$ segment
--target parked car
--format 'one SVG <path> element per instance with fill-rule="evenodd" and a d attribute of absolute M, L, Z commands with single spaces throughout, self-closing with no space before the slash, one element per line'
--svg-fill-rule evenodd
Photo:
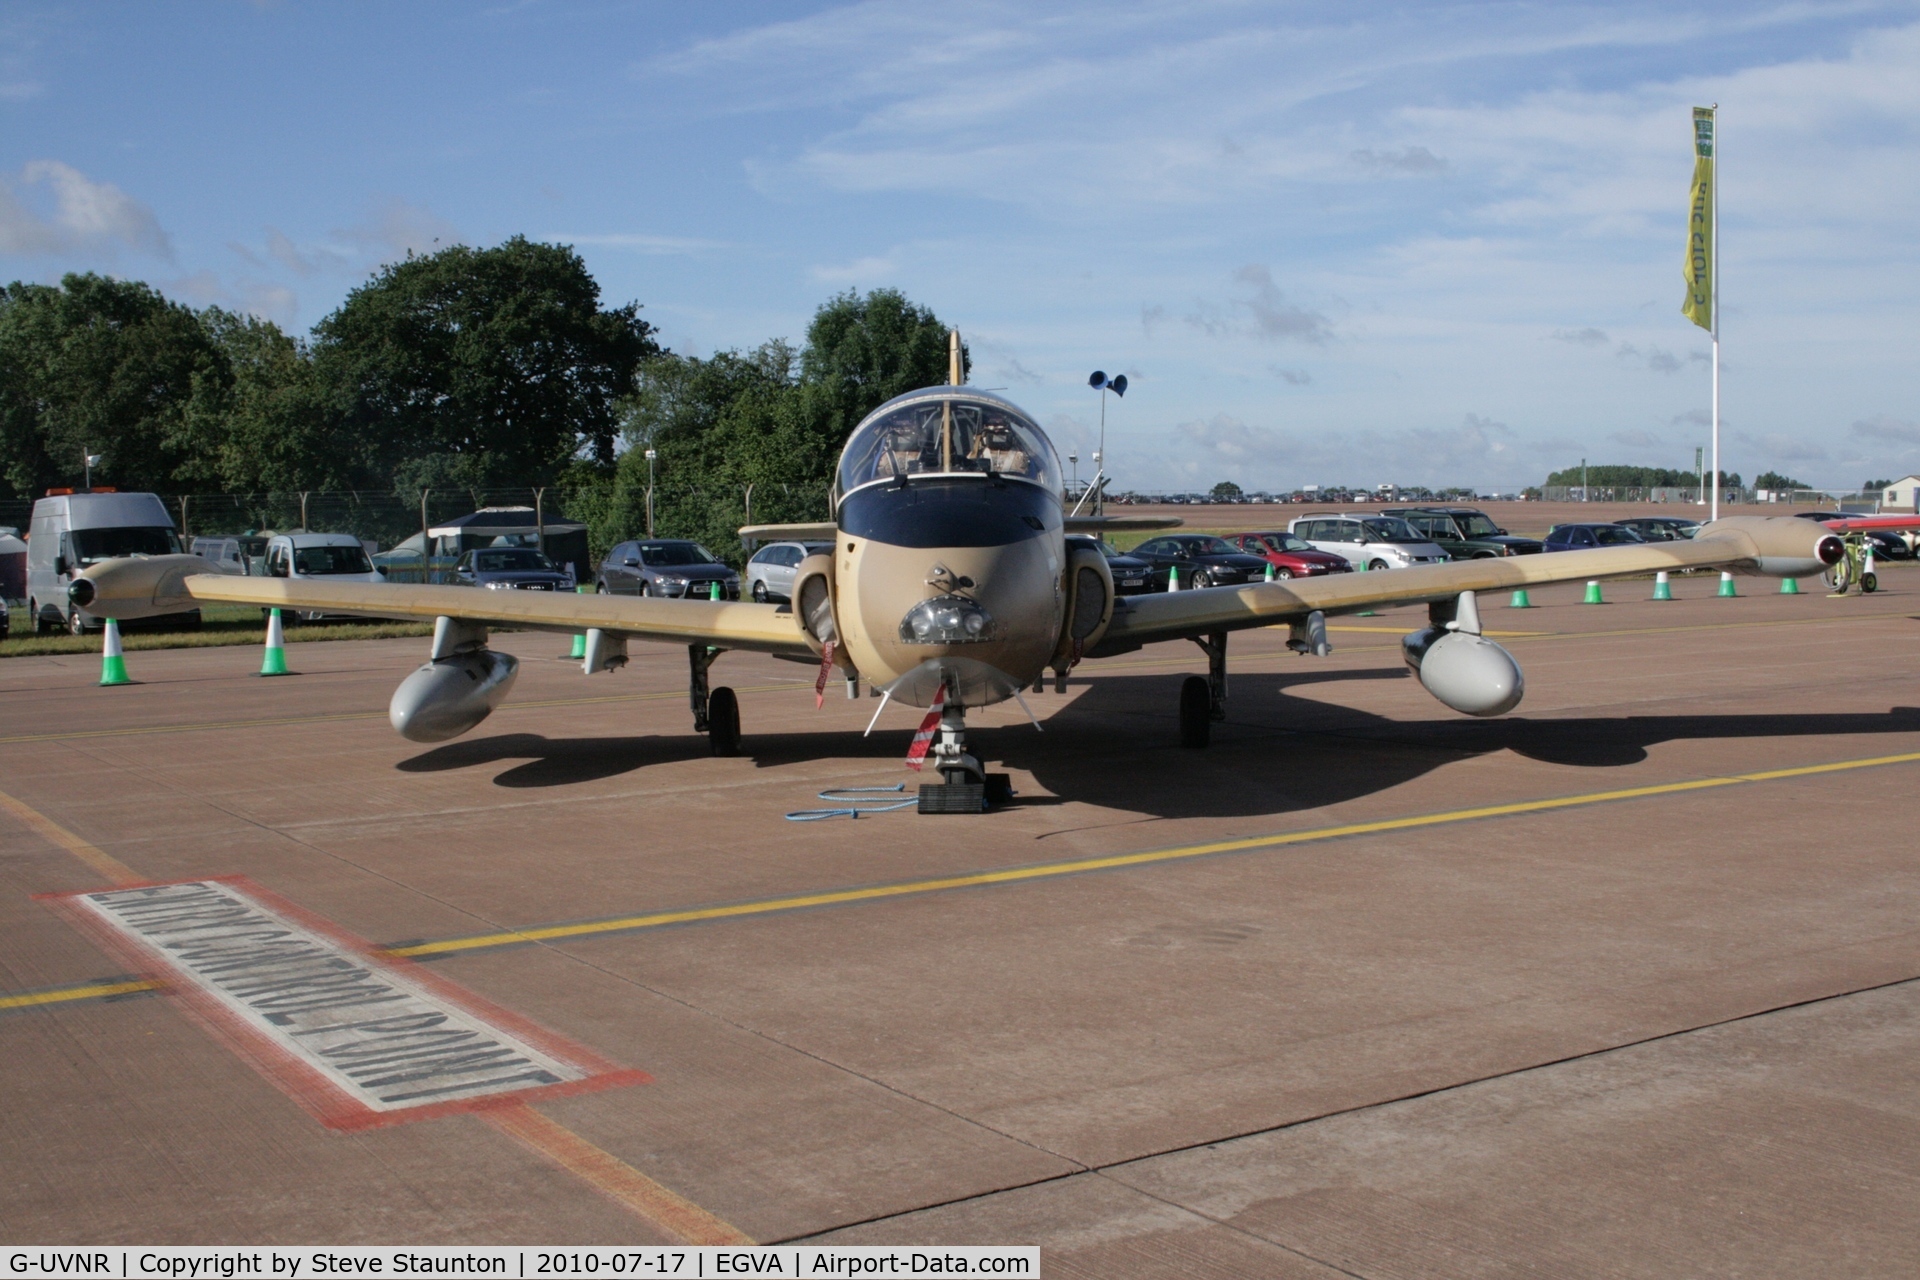
<path fill-rule="evenodd" d="M 597 591 L 612 594 L 700 598 L 708 595 L 714 582 L 720 582 L 724 599 L 740 598 L 740 576 L 699 543 L 685 540 L 648 539 L 622 543 L 613 548 L 601 565 L 596 580 Z"/>
<path fill-rule="evenodd" d="M 1261 557 L 1273 566 L 1275 579 L 1314 576 L 1352 571 L 1352 567 L 1345 557 L 1316 549 L 1290 532 L 1281 530 L 1247 533 L 1233 536 L 1229 540 L 1244 552 Z"/>
<path fill-rule="evenodd" d="M 454 584 L 501 590 L 570 591 L 574 585 L 572 579 L 553 565 L 546 555 L 534 548 L 518 547 L 496 547 L 465 551 L 455 564 Z"/>
<path fill-rule="evenodd" d="M 67 593 L 74 572 L 103 560 L 122 557 L 179 554 L 183 549 L 172 520 L 160 499 L 152 493 L 94 492 L 53 491 L 33 504 L 27 554 L 28 610 L 34 634 L 64 628 L 76 636 L 103 623 L 69 603 Z M 199 627 L 202 615 L 196 610 L 148 619 L 133 624 L 167 629 Z"/>
<path fill-rule="evenodd" d="M 1610 546 L 1640 544 L 1646 541 L 1637 532 L 1614 523 L 1574 523 L 1554 526 L 1549 532 L 1542 547 L 1545 552 L 1556 552 Z"/>
<path fill-rule="evenodd" d="M 1317 549 L 1342 556 L 1355 566 L 1372 570 L 1410 567 L 1414 565 L 1444 563 L 1451 559 L 1446 552 L 1416 531 L 1401 517 L 1369 513 L 1328 513 L 1302 517 L 1291 521 L 1288 530 Z"/>
<path fill-rule="evenodd" d="M 775 600 L 790 600 L 798 565 L 809 555 L 830 552 L 833 546 L 831 542 L 792 542 L 773 542 L 760 548 L 747 562 L 744 581 L 747 592 L 754 601 L 765 603 Z"/>
<path fill-rule="evenodd" d="M 248 572 L 247 553 L 242 539 L 237 537 L 195 537 L 191 545 L 191 552 L 213 563 L 219 574 L 233 576 L 246 576 Z"/>
<path fill-rule="evenodd" d="M 1113 582 L 1114 591 L 1117 596 L 1141 594 L 1156 590 L 1153 567 L 1149 562 L 1134 555 L 1120 552 L 1104 542 L 1088 536 L 1074 535 L 1067 538 L 1068 547 L 1079 545 L 1088 546 L 1099 551 L 1106 559 Z"/>
<path fill-rule="evenodd" d="M 1631 529 L 1648 542 L 1692 539 L 1701 527 L 1700 521 L 1676 517 L 1659 516 L 1655 517 L 1637 517 L 1613 522 L 1623 527 Z"/>
<path fill-rule="evenodd" d="M 264 562 L 264 576 L 294 579 L 315 579 L 330 582 L 379 583 L 385 580 L 374 570 L 361 539 L 349 534 L 303 532 L 275 535 L 268 540 Z M 333 618 L 350 618 L 351 614 L 331 614 L 315 610 L 288 610 L 288 617 L 309 622 Z"/>
<path fill-rule="evenodd" d="M 1178 571 L 1182 587 L 1203 588 L 1263 581 L 1267 562 L 1264 557 L 1247 554 L 1218 536 L 1187 534 L 1156 537 L 1131 550 L 1131 556 L 1146 563 L 1150 569 L 1148 580 L 1155 590 L 1168 590 L 1170 573 Z"/>
<path fill-rule="evenodd" d="M 1479 509 L 1462 506 L 1389 508 L 1382 514 L 1399 516 L 1454 559 L 1493 558 L 1539 553 L 1543 544 L 1538 540 L 1510 534 Z"/>

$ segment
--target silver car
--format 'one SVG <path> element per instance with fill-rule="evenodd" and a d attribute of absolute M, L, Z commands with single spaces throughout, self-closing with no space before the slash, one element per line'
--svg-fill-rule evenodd
<path fill-rule="evenodd" d="M 1343 556 L 1357 569 L 1379 570 L 1449 562 L 1451 556 L 1398 516 L 1355 513 L 1328 514 L 1306 516 L 1290 522 L 1289 531 L 1317 549 Z"/>
<path fill-rule="evenodd" d="M 831 552 L 832 542 L 775 542 L 760 548 L 748 561 L 745 572 L 746 589 L 754 601 L 764 603 L 774 600 L 790 600 L 797 567 L 807 555 Z"/>

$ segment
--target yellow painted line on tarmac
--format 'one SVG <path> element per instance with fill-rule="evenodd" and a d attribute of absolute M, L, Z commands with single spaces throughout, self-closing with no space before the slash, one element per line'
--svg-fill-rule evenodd
<path fill-rule="evenodd" d="M 140 979 L 111 983 L 97 983 L 14 995 L 0 996 L 0 1010 L 19 1009 L 45 1006 L 80 1000 L 102 999 L 114 996 L 157 989 L 157 984 L 148 980 Z"/>
<path fill-rule="evenodd" d="M 1265 849 L 1583 807 L 1748 784 L 1919 762 L 1920 751 L 1743 774 L 1713 777 L 1417 815 L 1147 851 L 705 907 L 674 910 L 596 921 L 553 925 L 446 939 L 388 948 L 387 954 L 410 957 L 434 956 L 529 943 L 641 930 L 702 921 L 775 914 L 812 908 L 919 895 L 957 889 L 1040 880 L 1097 871 L 1157 864 L 1226 853 Z"/>
<path fill-rule="evenodd" d="M 0 806 L 47 841 L 69 852 L 117 886 L 141 883 L 144 879 L 126 865 L 11 795 L 0 791 Z"/>
<path fill-rule="evenodd" d="M 578 1177 L 603 1194 L 669 1233 L 678 1241 L 691 1245 L 749 1245 L 755 1242 L 738 1229 L 525 1104 L 519 1103 L 478 1112 L 482 1120 Z"/>
<path fill-rule="evenodd" d="M 1411 628 L 1404 626 L 1385 627 L 1365 626 L 1328 625 L 1327 631 L 1402 634 L 1406 634 Z M 1492 637 L 1526 637 L 1562 634 L 1557 632 L 1484 630 L 1481 634 Z"/>

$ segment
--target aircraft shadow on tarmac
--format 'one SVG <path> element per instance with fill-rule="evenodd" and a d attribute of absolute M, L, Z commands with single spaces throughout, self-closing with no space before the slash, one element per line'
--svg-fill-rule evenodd
<path fill-rule="evenodd" d="M 1293 695 L 1290 691 L 1308 685 L 1409 678 L 1402 668 L 1233 677 L 1228 722 L 1216 725 L 1211 748 L 1191 752 L 1177 747 L 1176 693 L 1181 675 L 1116 676 L 1097 679 L 1069 703 L 1050 707 L 1053 695 L 1027 695 L 1046 727 L 1043 734 L 1026 724 L 970 728 L 969 746 L 988 766 L 1026 770 L 1054 797 L 1163 818 L 1276 814 L 1340 803 L 1386 790 L 1454 761 L 1505 750 L 1541 762 L 1585 768 L 1617 768 L 1645 761 L 1651 748 L 1663 742 L 1920 733 L 1920 707 L 1895 707 L 1883 713 L 1845 713 L 1469 719 L 1441 711 L 1430 720 L 1393 720 L 1365 710 Z M 676 735 L 553 739 L 527 733 L 468 739 L 432 749 L 397 765 L 407 772 L 437 772 L 521 761 L 493 780 L 505 787 L 551 787 L 603 779 L 660 764 L 708 756 L 706 737 L 689 732 Z M 914 719 L 895 710 L 869 738 L 852 731 L 755 734 L 748 719 L 741 751 L 761 768 L 830 758 L 862 762 L 845 784 L 872 784 L 874 771 L 914 779 L 898 765 Z M 1058 803 L 1041 796 L 1015 803 Z"/>

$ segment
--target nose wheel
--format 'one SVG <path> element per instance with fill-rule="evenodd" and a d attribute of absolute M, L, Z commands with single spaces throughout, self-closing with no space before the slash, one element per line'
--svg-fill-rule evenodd
<path fill-rule="evenodd" d="M 730 687 L 708 688 L 708 671 L 712 663 L 725 650 L 704 645 L 689 645 L 690 674 L 689 695 L 695 730 L 708 734 L 712 754 L 719 757 L 738 756 L 741 735 L 737 696 Z"/>

